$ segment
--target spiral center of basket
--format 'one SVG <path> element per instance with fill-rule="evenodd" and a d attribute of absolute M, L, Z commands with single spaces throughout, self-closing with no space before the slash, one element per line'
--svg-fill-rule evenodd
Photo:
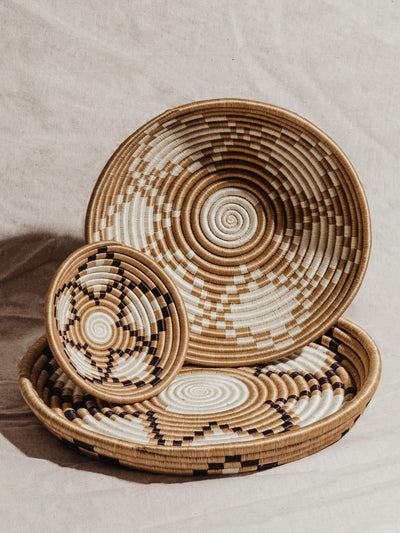
<path fill-rule="evenodd" d="M 237 187 L 224 187 L 211 194 L 202 206 L 200 214 L 200 225 L 203 232 L 207 239 L 213 244 L 227 248 L 234 248 L 242 246 L 250 241 L 255 235 L 258 225 L 258 215 L 255 207 L 258 203 L 257 197 L 248 190 Z"/>
<path fill-rule="evenodd" d="M 103 346 L 109 343 L 113 336 L 115 331 L 115 324 L 113 318 L 104 311 L 93 311 L 86 314 L 84 320 L 83 326 L 88 340 L 94 344 L 101 345 Z"/>
<path fill-rule="evenodd" d="M 221 412 L 238 407 L 247 401 L 249 394 L 249 390 L 243 382 L 236 378 L 225 374 L 221 372 L 205 372 L 188 373 L 178 376 L 160 395 L 160 399 L 164 402 L 167 411 L 182 414 L 200 414 Z"/>

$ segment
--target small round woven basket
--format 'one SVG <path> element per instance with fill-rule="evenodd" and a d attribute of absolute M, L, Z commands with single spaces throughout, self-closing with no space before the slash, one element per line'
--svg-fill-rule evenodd
<path fill-rule="evenodd" d="M 65 442 L 88 454 L 142 470 L 175 474 L 229 474 L 266 469 L 305 457 L 339 440 L 354 424 L 369 402 L 378 385 L 381 365 L 378 349 L 370 337 L 357 326 L 341 318 L 338 323 L 317 341 L 287 357 L 253 367 L 225 368 L 184 367 L 174 380 L 156 397 L 130 405 L 114 405 L 86 394 L 66 376 L 55 360 L 45 337 L 38 340 L 28 351 L 19 364 L 19 386 L 25 400 L 35 414 L 50 431 Z"/>
<path fill-rule="evenodd" d="M 114 402 L 132 403 L 156 395 L 168 385 L 183 365 L 188 339 L 188 327 L 186 311 L 181 296 L 167 275 L 150 257 L 118 243 L 103 242 L 82 247 L 69 256 L 56 273 L 49 289 L 46 306 L 46 323 L 48 339 L 54 356 L 66 375 L 84 390 L 104 399 Z"/>
<path fill-rule="evenodd" d="M 363 189 L 354 169 L 341 149 L 320 129 L 294 113 L 274 106 L 251 101 L 226 99 L 193 103 L 167 111 L 149 122 L 134 133 L 116 150 L 100 175 L 88 207 L 86 222 L 86 238 L 88 242 L 113 239 L 139 250 L 156 260 L 176 284 L 187 307 L 190 329 L 190 339 L 186 360 L 193 364 L 230 367 L 261 363 L 286 355 L 316 339 L 340 317 L 355 295 L 364 276 L 370 249 L 370 226 L 368 206 Z"/>

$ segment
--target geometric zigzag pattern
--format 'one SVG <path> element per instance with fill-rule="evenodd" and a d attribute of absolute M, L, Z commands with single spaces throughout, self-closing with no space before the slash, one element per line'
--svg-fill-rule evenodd
<path fill-rule="evenodd" d="M 200 447 L 262 440 L 270 436 L 304 427 L 337 411 L 357 393 L 357 386 L 346 360 L 340 353 L 340 345 L 329 332 L 318 341 L 288 357 L 263 365 L 233 369 L 212 369 L 185 367 L 165 390 L 156 397 L 130 405 L 120 405 L 110 404 L 85 393 L 72 383 L 59 368 L 49 348 L 44 351 L 47 361 L 42 370 L 48 375 L 43 389 L 47 404 L 59 412 L 69 421 L 79 427 L 104 435 L 117 438 L 140 445 L 159 447 Z M 241 461 L 240 453 L 226 456 L 223 463 L 209 463 L 206 469 L 195 469 L 197 473 L 231 473 L 272 467 L 272 464 L 261 465 L 257 459 Z M 87 452 L 95 452 L 89 444 L 73 441 L 75 445 Z"/>
<path fill-rule="evenodd" d="M 147 264 L 150 260 L 142 255 L 115 243 L 86 246 L 76 251 L 61 267 L 53 283 L 49 298 L 48 321 L 48 330 L 55 333 L 50 337 L 54 344 L 59 362 L 64 363 L 63 369 L 85 389 L 101 397 L 107 397 L 114 401 L 136 401 L 156 394 L 162 390 L 182 366 L 185 352 L 185 311 L 176 290 L 155 263 Z"/>

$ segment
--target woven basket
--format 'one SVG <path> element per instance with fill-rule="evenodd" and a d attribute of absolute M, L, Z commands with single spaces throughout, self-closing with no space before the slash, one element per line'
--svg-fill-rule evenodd
<path fill-rule="evenodd" d="M 23 397 L 35 414 L 49 430 L 62 440 L 88 454 L 142 470 L 175 474 L 227 474 L 266 469 L 305 457 L 339 440 L 354 424 L 369 402 L 377 387 L 380 375 L 380 357 L 377 347 L 370 337 L 357 326 L 341 318 L 338 323 L 317 341 L 290 356 L 268 364 L 242 368 L 220 369 L 185 367 L 165 390 L 157 397 L 130 405 L 113 405 L 88 395 L 70 381 L 58 366 L 43 336 L 28 351 L 19 364 L 19 384 Z"/>
<path fill-rule="evenodd" d="M 290 353 L 316 339 L 340 317 L 355 295 L 364 276 L 370 249 L 370 227 L 368 207 L 364 192 L 354 169 L 340 148 L 322 131 L 306 120 L 291 112 L 271 105 L 241 100 L 216 100 L 195 103 L 172 109 L 153 119 L 130 136 L 115 152 L 100 175 L 88 207 L 86 222 L 86 238 L 89 243 L 109 238 L 133 247 L 154 258 L 176 284 L 186 305 L 190 327 L 190 341 L 186 360 L 194 364 L 213 366 L 237 366 L 262 363 Z"/>
<path fill-rule="evenodd" d="M 49 289 L 46 307 L 46 324 L 49 343 L 58 363 L 66 374 L 84 390 L 109 401 L 127 403 L 143 400 L 160 392 L 167 386 L 179 371 L 183 364 L 188 342 L 188 327 L 186 311 L 181 296 L 163 270 L 148 256 L 117 243 L 105 242 L 82 247 L 69 256 L 57 271 Z"/>

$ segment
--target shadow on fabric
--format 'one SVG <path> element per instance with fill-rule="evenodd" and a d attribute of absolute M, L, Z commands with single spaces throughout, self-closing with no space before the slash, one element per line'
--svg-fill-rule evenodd
<path fill-rule="evenodd" d="M 76 249 L 84 244 L 83 240 L 70 237 L 36 233 L 11 238 L 0 243 L 0 361 L 1 367 L 0 390 L 0 431 L 7 440 L 28 457 L 50 461 L 61 466 L 108 475 L 131 481 L 147 484 L 154 483 L 179 483 L 193 481 L 193 478 L 152 474 L 132 470 L 102 463 L 75 450 L 69 448 L 46 430 L 36 418 L 24 401 L 19 391 L 17 377 L 17 364 L 29 346 L 45 332 L 44 319 L 44 306 L 47 290 L 51 280 L 57 269 L 67 256 Z"/>

